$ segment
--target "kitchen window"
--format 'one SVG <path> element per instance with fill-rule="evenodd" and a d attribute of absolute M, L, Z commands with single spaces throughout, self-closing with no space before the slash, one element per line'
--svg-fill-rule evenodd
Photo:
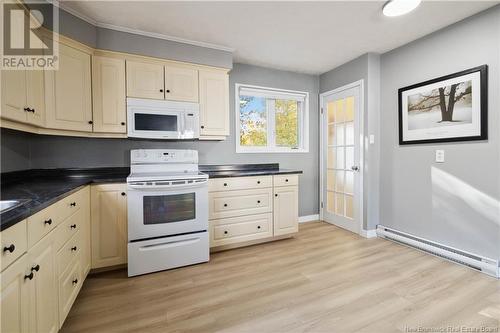
<path fill-rule="evenodd" d="M 302 92 L 236 84 L 236 131 L 237 135 L 236 148 L 236 153 L 297 152 L 308 152 L 308 111 L 309 97 L 307 92 Z"/>

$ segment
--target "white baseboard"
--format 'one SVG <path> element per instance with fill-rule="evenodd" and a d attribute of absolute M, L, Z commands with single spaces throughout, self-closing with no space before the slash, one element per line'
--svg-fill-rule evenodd
<path fill-rule="evenodd" d="M 373 238 L 377 237 L 377 233 L 375 229 L 369 230 L 362 229 L 360 232 L 360 235 L 365 238 Z"/>
<path fill-rule="evenodd" d="M 319 214 L 313 214 L 315 215 L 300 216 L 299 219 L 299 223 L 303 223 L 317 221 L 319 220 Z"/>

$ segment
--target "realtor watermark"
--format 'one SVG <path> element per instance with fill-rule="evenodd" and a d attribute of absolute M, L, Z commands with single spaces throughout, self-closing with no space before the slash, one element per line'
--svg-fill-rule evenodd
<path fill-rule="evenodd" d="M 3 22 L 1 25 L 1 57 L 0 68 L 3 70 L 54 70 L 58 69 L 59 42 L 58 38 L 59 34 L 59 14 L 58 7 L 54 6 L 50 3 L 43 0 L 25 0 L 23 6 L 13 0 L 3 0 L 2 2 L 0 15 Z"/>
<path fill-rule="evenodd" d="M 456 326 L 450 325 L 448 326 L 441 326 L 431 327 L 417 326 L 413 327 L 407 326 L 404 327 L 404 332 L 411 333 L 496 333 L 500 332 L 500 328 L 497 326 L 480 326 L 476 327 L 470 326 Z"/>

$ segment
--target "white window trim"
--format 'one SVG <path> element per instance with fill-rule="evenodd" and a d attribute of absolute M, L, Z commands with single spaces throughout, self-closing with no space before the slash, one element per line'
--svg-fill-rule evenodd
<path fill-rule="evenodd" d="M 236 83 L 235 86 L 235 137 L 236 153 L 309 153 L 309 92 L 303 91 L 295 91 L 259 86 Z M 302 111 L 300 124 L 303 124 L 299 128 L 299 134 L 302 138 L 302 147 L 295 149 L 287 147 L 273 147 L 269 146 L 263 147 L 245 147 L 240 145 L 240 134 L 241 130 L 240 117 L 240 103 L 239 92 L 241 87 L 269 90 L 274 91 L 278 93 L 296 95 L 298 94 L 305 95 L 304 104 Z M 268 124 L 267 128 L 268 134 L 268 138 L 274 142 L 274 118 L 267 116 Z M 269 110 L 267 110 L 267 111 L 269 115 Z"/>

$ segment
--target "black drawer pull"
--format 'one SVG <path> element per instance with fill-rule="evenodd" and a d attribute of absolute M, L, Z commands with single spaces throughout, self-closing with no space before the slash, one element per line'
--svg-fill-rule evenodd
<path fill-rule="evenodd" d="M 45 220 L 44 223 L 45 224 L 51 225 L 52 223 L 52 219 L 47 219 L 49 220 Z"/>
<path fill-rule="evenodd" d="M 158 90 L 162 93 L 165 91 L 162 89 Z"/>
<path fill-rule="evenodd" d="M 278 197 L 278 194 L 275 194 L 275 197 Z"/>
<path fill-rule="evenodd" d="M 202 125 L 201 128 L 202 129 L 206 128 Z"/>
<path fill-rule="evenodd" d="M 121 126 L 122 124 L 123 126 L 127 124 L 125 122 L 121 122 Z"/>
<path fill-rule="evenodd" d="M 31 269 L 32 273 L 34 271 L 38 272 L 40 268 L 41 267 L 37 264 L 38 265 L 33 266 Z"/>
<path fill-rule="evenodd" d="M 123 196 L 126 196 L 126 193 L 125 192 L 121 192 L 122 197 Z"/>
<path fill-rule="evenodd" d="M 30 274 L 24 276 L 24 279 L 27 279 L 32 280 L 34 276 L 34 273 L 32 272 L 30 272 Z"/>
<path fill-rule="evenodd" d="M 223 186 L 227 186 L 227 183 L 224 183 Z"/>
<path fill-rule="evenodd" d="M 70 206 L 76 207 L 74 206 L 76 206 L 76 202 L 72 202 L 71 204 L 70 202 Z"/>
<path fill-rule="evenodd" d="M 15 248 L 15 245 L 13 244 L 9 245 L 11 246 L 5 247 L 4 247 L 3 251 L 5 252 L 9 251 L 10 253 L 14 252 Z"/>
<path fill-rule="evenodd" d="M 170 90 L 168 89 L 167 88 L 166 93 L 170 93 Z"/>
<path fill-rule="evenodd" d="M 257 180 L 257 184 L 260 184 L 262 182 L 258 181 Z"/>
<path fill-rule="evenodd" d="M 72 229 L 74 229 L 78 226 L 75 224 L 74 224 L 70 225 L 71 230 Z"/>
<path fill-rule="evenodd" d="M 71 251 L 76 251 L 77 249 L 77 247 L 75 246 L 71 248 Z"/>
<path fill-rule="evenodd" d="M 262 202 L 259 200 L 256 202 L 259 204 Z"/>
<path fill-rule="evenodd" d="M 225 203 L 224 206 L 225 207 L 229 206 Z"/>
<path fill-rule="evenodd" d="M 260 226 L 256 227 L 259 229 L 262 227 Z"/>
<path fill-rule="evenodd" d="M 88 121 L 88 124 L 93 124 L 93 121 Z"/>
<path fill-rule="evenodd" d="M 71 282 L 75 285 L 78 283 L 78 279 L 75 279 Z"/>
<path fill-rule="evenodd" d="M 288 182 L 290 180 L 286 179 L 285 178 L 285 182 Z"/>
<path fill-rule="evenodd" d="M 228 234 L 228 231 L 224 231 L 224 234 Z"/>

